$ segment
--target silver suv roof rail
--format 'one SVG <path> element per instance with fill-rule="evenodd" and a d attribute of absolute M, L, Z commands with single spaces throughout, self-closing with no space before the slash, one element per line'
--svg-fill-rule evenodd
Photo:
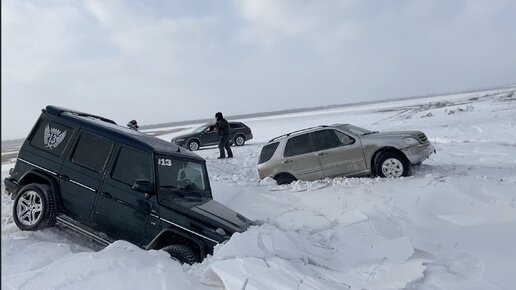
<path fill-rule="evenodd" d="M 321 128 L 325 128 L 330 126 L 325 125 L 321 125 L 319 126 L 311 127 L 295 131 L 282 135 L 275 137 L 269 141 L 267 142 L 269 143 L 282 138 L 285 137 L 287 137 L 293 134 L 297 133 L 314 129 Z"/>

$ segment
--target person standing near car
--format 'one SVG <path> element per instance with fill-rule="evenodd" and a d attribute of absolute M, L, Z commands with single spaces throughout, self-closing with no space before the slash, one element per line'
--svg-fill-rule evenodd
<path fill-rule="evenodd" d="M 230 129 L 229 124 L 227 120 L 223 118 L 223 116 L 221 112 L 217 112 L 215 115 L 216 121 L 215 127 L 220 137 L 219 143 L 218 145 L 220 153 L 218 159 L 222 159 L 226 157 L 225 153 L 225 149 L 227 152 L 228 158 L 232 158 L 233 156 L 232 150 L 231 150 L 229 142 Z"/>

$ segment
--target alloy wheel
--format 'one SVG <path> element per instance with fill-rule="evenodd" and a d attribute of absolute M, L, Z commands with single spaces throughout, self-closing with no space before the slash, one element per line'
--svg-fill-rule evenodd
<path fill-rule="evenodd" d="M 404 170 L 403 165 L 401 161 L 395 158 L 390 158 L 385 160 L 382 164 L 381 170 L 385 177 L 393 177 L 397 178 L 402 176 Z"/>
<path fill-rule="evenodd" d="M 20 223 L 26 226 L 32 226 L 38 223 L 42 217 L 43 207 L 43 201 L 41 196 L 36 191 L 31 190 L 24 192 L 18 201 L 17 205 L 17 217 Z"/>

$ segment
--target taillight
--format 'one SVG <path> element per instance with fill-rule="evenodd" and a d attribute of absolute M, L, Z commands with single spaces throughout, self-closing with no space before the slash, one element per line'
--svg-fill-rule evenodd
<path fill-rule="evenodd" d="M 246 130 L 248 134 L 251 134 L 252 133 L 251 128 L 247 127 Z"/>

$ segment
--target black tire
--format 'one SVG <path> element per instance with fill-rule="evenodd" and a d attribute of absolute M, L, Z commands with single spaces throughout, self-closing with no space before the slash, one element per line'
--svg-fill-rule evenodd
<path fill-rule="evenodd" d="M 35 231 L 54 226 L 56 221 L 56 215 L 55 204 L 50 186 L 45 184 L 32 183 L 23 187 L 17 195 L 13 207 L 13 218 L 19 229 L 26 231 Z"/>
<path fill-rule="evenodd" d="M 199 150 L 200 146 L 200 143 L 196 140 L 190 140 L 187 145 L 187 147 L 190 151 L 194 151 Z"/>
<path fill-rule="evenodd" d="M 297 180 L 295 177 L 290 174 L 286 173 L 281 173 L 277 175 L 274 178 L 276 181 L 278 185 L 289 184 Z"/>
<path fill-rule="evenodd" d="M 199 255 L 194 252 L 193 249 L 188 246 L 181 244 L 173 244 L 175 245 L 170 245 L 163 248 L 162 249 L 162 250 L 168 252 L 172 259 L 178 260 L 181 264 L 182 264 L 186 263 L 191 265 L 192 264 L 199 262 Z"/>
<path fill-rule="evenodd" d="M 233 143 L 234 144 L 237 146 L 243 146 L 245 144 L 246 140 L 245 136 L 241 135 L 236 135 L 238 136 L 235 136 Z"/>
<path fill-rule="evenodd" d="M 410 163 L 407 159 L 402 153 L 393 151 L 387 151 L 379 154 L 375 159 L 375 170 L 377 175 L 384 178 L 386 177 L 397 178 L 403 176 L 409 176 L 411 173 L 411 167 Z"/>

